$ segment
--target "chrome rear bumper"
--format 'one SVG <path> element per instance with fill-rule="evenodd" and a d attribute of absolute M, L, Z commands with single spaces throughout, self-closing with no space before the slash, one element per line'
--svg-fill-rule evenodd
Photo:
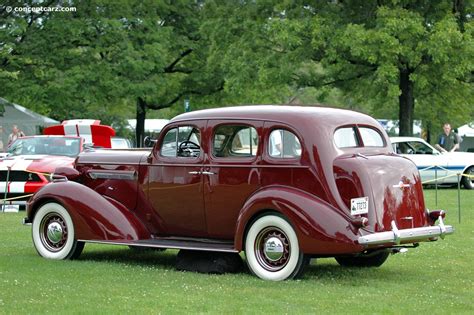
<path fill-rule="evenodd" d="M 445 235 L 453 234 L 454 228 L 449 225 L 444 225 L 443 218 L 439 217 L 439 224 L 434 226 L 398 230 L 395 221 L 391 221 L 392 231 L 369 234 L 359 237 L 358 241 L 362 246 L 389 244 L 395 244 L 406 243 L 411 241 L 415 242 L 419 242 L 433 240 L 433 238 L 439 237 L 444 238 Z"/>

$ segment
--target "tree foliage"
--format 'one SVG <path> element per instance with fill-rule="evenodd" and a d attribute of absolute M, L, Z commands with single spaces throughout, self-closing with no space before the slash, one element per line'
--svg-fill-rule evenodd
<path fill-rule="evenodd" d="M 422 119 L 427 128 L 435 128 L 445 120 L 457 125 L 474 120 L 472 101 L 474 94 L 472 85 L 474 52 L 473 40 L 472 3 L 461 0 L 428 1 L 424 0 L 317 1 L 310 4 L 305 1 L 219 1 L 215 0 L 143 1 L 131 0 L 114 3 L 103 0 L 77 1 L 41 1 L 42 6 L 75 6 L 77 12 L 5 12 L 6 5 L 0 6 L 0 95 L 58 119 L 94 117 L 109 123 L 136 115 L 139 121 L 137 139 L 140 140 L 147 111 L 171 108 L 167 114 L 173 115 L 182 111 L 181 105 L 185 98 L 191 99 L 192 109 L 230 104 L 286 103 L 292 101 L 308 104 L 323 102 L 363 111 L 376 116 L 394 119 L 399 117 L 401 135 L 411 134 L 412 119 Z M 9 5 L 36 5 L 40 2 L 21 3 L 13 1 Z"/>
<path fill-rule="evenodd" d="M 472 23 L 465 21 L 461 30 L 451 1 L 381 1 L 349 2 L 335 1 L 319 2 L 313 6 L 289 6 L 284 10 L 285 16 L 278 21 L 276 32 L 291 52 L 288 56 L 296 66 L 298 59 L 300 64 L 293 73 L 298 88 L 335 86 L 356 102 L 362 104 L 361 109 L 371 107 L 369 112 L 377 116 L 391 114 L 392 118 L 400 117 L 400 135 L 412 135 L 412 120 L 416 117 L 439 124 L 439 116 L 458 124 L 472 120 L 472 104 L 473 42 Z"/>
<path fill-rule="evenodd" d="M 17 54 L 29 61 L 16 67 L 11 62 L 13 54 L 9 54 L 5 58 L 11 66 L 3 68 L 7 74 L 18 72 L 18 78 L 5 83 L 2 94 L 12 96 L 15 100 L 58 119 L 82 117 L 88 115 L 101 119 L 106 123 L 136 114 L 138 119 L 139 141 L 142 137 L 144 120 L 148 109 L 161 109 L 171 106 L 189 95 L 206 95 L 222 88 L 222 82 L 213 76 L 213 80 L 201 80 L 209 75 L 201 73 L 205 62 L 205 47 L 199 34 L 200 3 L 187 1 L 161 2 L 128 1 L 120 4 L 103 1 L 75 2 L 68 2 L 77 8 L 77 12 L 57 13 L 46 16 L 37 23 L 34 36 L 23 45 L 17 48 Z M 15 26 L 34 18 L 33 13 L 22 15 L 11 12 L 9 16 Z M 31 71 L 26 71 L 26 67 L 31 67 Z"/>

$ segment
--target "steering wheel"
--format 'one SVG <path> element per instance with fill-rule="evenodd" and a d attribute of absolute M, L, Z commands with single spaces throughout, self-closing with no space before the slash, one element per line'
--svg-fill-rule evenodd
<path fill-rule="evenodd" d="M 186 140 L 179 144 L 178 151 L 179 152 L 186 152 L 191 156 L 193 153 L 194 155 L 194 150 L 200 150 L 200 146 L 194 142 L 189 140 Z"/>

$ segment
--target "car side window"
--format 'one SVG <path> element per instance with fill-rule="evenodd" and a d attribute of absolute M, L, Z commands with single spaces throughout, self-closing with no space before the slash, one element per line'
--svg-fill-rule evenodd
<path fill-rule="evenodd" d="M 284 129 L 276 129 L 271 132 L 269 137 L 269 141 L 268 152 L 271 157 L 276 158 L 296 158 L 301 156 L 301 145 L 299 140 L 296 135 L 289 131 Z"/>
<path fill-rule="evenodd" d="M 256 155 L 259 144 L 257 130 L 253 127 L 245 125 L 220 125 L 215 129 L 213 139 L 213 155 L 217 157 L 252 157 Z"/>
<path fill-rule="evenodd" d="M 199 157 L 201 149 L 200 144 L 201 139 L 199 130 L 192 126 L 182 126 L 175 128 L 171 129 L 165 134 L 160 151 L 161 156 L 168 157 Z"/>

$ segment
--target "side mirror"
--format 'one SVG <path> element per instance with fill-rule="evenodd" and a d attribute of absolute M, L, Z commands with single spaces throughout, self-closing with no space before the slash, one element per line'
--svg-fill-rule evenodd
<path fill-rule="evenodd" d="M 154 145 L 157 141 L 157 140 L 150 137 L 151 136 L 146 136 L 144 139 L 144 146 L 147 147 L 153 147 Z"/>

